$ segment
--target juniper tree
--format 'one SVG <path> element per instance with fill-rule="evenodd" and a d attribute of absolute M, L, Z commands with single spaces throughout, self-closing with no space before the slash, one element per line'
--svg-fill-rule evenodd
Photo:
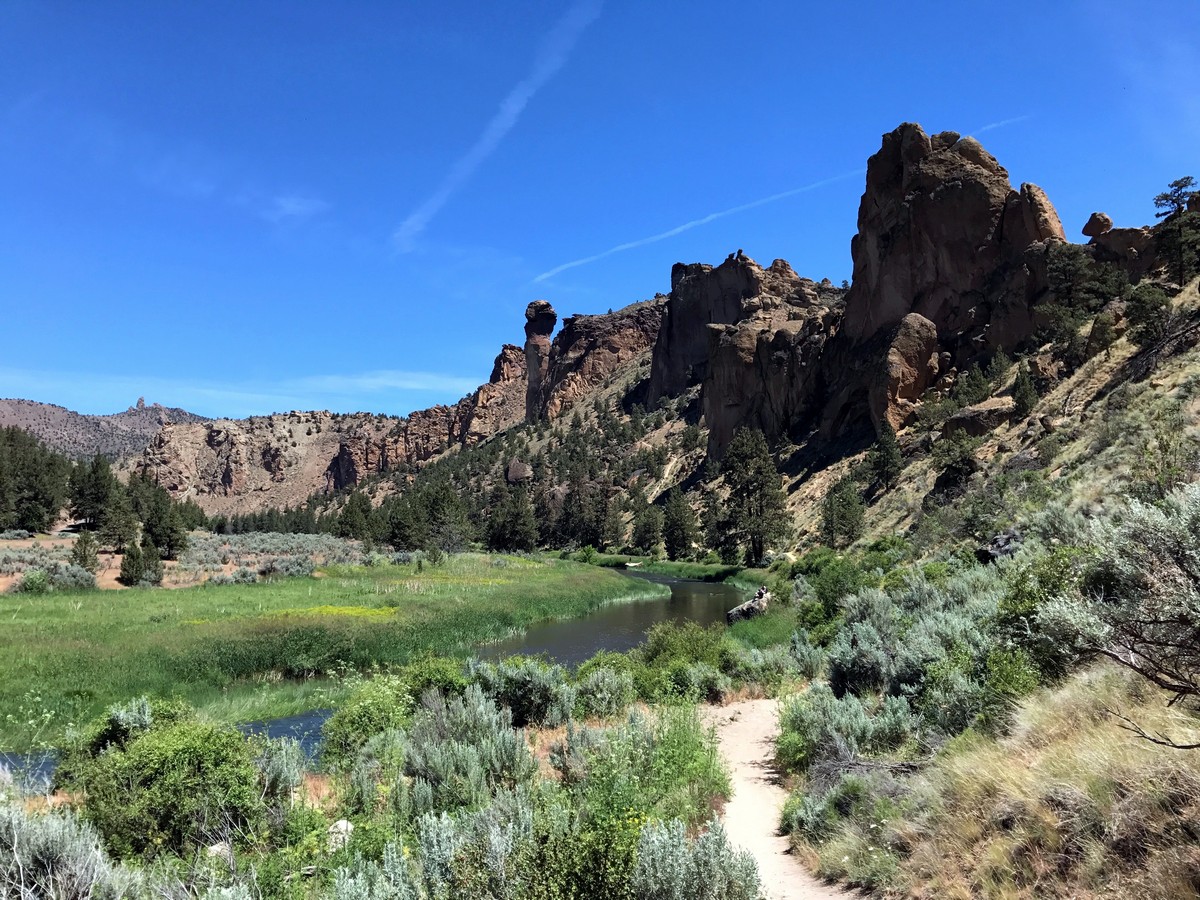
<path fill-rule="evenodd" d="M 1177 283 L 1182 286 L 1195 268 L 1200 237 L 1200 214 L 1188 211 L 1189 202 L 1196 196 L 1196 181 L 1191 175 L 1171 182 L 1166 191 L 1155 196 L 1156 218 L 1164 218 L 1164 229 L 1161 233 L 1165 241 L 1167 251 L 1173 258 Z"/>
<path fill-rule="evenodd" d="M 1013 385 L 1014 413 L 1019 418 L 1027 417 L 1036 405 L 1039 397 L 1027 365 L 1023 363 L 1019 368 Z"/>
<path fill-rule="evenodd" d="M 668 559 L 677 560 L 690 554 L 696 538 L 696 524 L 694 512 L 678 488 L 673 488 L 668 495 L 664 508 L 663 519 L 663 540 Z"/>
<path fill-rule="evenodd" d="M 729 530 L 746 549 L 747 560 L 752 564 L 762 561 L 768 544 L 783 537 L 787 533 L 788 522 L 786 500 L 778 470 L 772 458 L 763 433 L 755 428 L 742 428 L 737 431 L 727 449 L 721 466 L 730 492 L 725 508 Z"/>
<path fill-rule="evenodd" d="M 899 479 L 903 466 L 902 454 L 894 431 L 888 422 L 884 420 L 877 441 L 869 457 L 872 474 L 886 488 L 892 487 Z"/>

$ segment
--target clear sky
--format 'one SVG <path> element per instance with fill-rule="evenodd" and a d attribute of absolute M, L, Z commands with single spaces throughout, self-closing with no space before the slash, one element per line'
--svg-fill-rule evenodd
<path fill-rule="evenodd" d="M 865 162 L 885 133 L 904 121 L 977 135 L 1013 177 L 1044 186 L 1072 236 L 1096 208 L 1128 226 L 1153 221 L 1152 197 L 1176 177 L 1200 174 L 1200 6 L 1195 0 L 847 3 L 585 0 L 565 2 L 79 2 L 3 0 L 0 17 L 0 394 L 57 403 L 87 412 L 117 412 L 139 397 L 220 417 L 314 408 L 402 413 L 460 397 L 486 378 L 502 342 L 521 343 L 524 308 L 531 299 L 548 298 L 562 315 L 603 312 L 666 291 L 674 261 L 719 262 L 738 247 L 765 264 L 780 256 L 809 278 L 846 279 Z"/>

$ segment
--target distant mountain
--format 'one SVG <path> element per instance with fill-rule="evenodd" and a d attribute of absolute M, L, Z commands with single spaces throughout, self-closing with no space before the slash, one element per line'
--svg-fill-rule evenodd
<path fill-rule="evenodd" d="M 54 450 L 76 459 L 89 458 L 98 452 L 114 460 L 120 460 L 140 454 L 164 425 L 176 423 L 194 423 L 208 421 L 204 417 L 176 408 L 168 408 L 156 403 L 148 405 L 141 398 L 124 412 L 108 415 L 85 415 L 56 405 L 21 399 L 0 399 L 0 426 L 17 426 L 34 435 Z"/>

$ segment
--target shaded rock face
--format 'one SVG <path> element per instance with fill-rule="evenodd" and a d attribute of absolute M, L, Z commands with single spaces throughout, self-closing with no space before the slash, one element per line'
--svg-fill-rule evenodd
<path fill-rule="evenodd" d="M 829 400 L 822 418 L 822 433 L 829 439 L 869 417 L 877 428 L 883 420 L 906 420 L 917 386 L 935 373 L 918 360 L 928 346 L 908 333 L 894 356 L 891 335 L 914 312 L 933 325 L 939 349 L 957 366 L 1026 341 L 1034 331 L 1033 307 L 1046 293 L 1045 259 L 1048 243 L 1065 240 L 1060 219 L 1042 190 L 1031 184 L 1012 189 L 1005 169 L 975 140 L 950 132 L 928 136 L 918 125 L 905 124 L 883 137 L 882 149 L 870 158 L 858 218 L 859 230 L 852 242 L 854 277 L 839 335 L 830 342 L 823 364 L 829 380 Z M 900 375 L 895 403 L 885 410 L 882 400 L 894 375 Z"/>
<path fill-rule="evenodd" d="M 671 272 L 671 290 L 662 324 L 654 348 L 647 401 L 651 408 L 661 397 L 677 395 L 691 385 L 703 382 L 707 374 L 709 344 L 708 325 L 713 324 L 734 324 L 746 316 L 755 306 L 781 298 L 794 289 L 798 278 L 789 266 L 786 271 L 772 272 L 771 276 L 748 257 L 732 254 L 721 266 L 676 263 Z"/>
<path fill-rule="evenodd" d="M 552 333 L 557 322 L 557 315 L 552 305 L 546 300 L 538 300 L 530 303 L 526 309 L 525 340 L 524 348 L 527 376 L 526 410 L 525 417 L 527 422 L 533 423 L 541 419 L 544 400 L 544 384 L 549 363 Z"/>
<path fill-rule="evenodd" d="M 760 291 L 742 299 L 737 321 L 732 324 L 709 324 L 703 395 L 704 418 L 709 428 L 710 451 L 719 455 L 739 427 L 752 426 L 774 436 L 785 432 L 807 416 L 822 386 L 820 363 L 825 344 L 840 319 L 843 291 L 826 282 L 820 284 L 796 275 L 787 263 L 778 259 L 765 271 L 745 256 L 738 263 L 751 271 Z"/>
<path fill-rule="evenodd" d="M 854 282 L 847 300 L 843 334 L 852 343 L 864 342 L 895 326 L 913 311 L 936 324 L 940 335 L 962 344 L 983 333 L 987 325 L 1000 334 L 987 334 L 984 343 L 992 349 L 1007 340 L 1010 347 L 1028 335 L 1030 326 L 1024 255 L 1032 243 L 1065 239 L 1058 216 L 1040 188 L 1025 184 L 1018 193 L 1011 188 L 1006 170 L 975 140 L 949 131 L 929 137 L 917 124 L 906 124 L 884 136 L 882 148 L 868 161 L 867 181 L 858 216 L 858 233 L 852 243 Z"/>
<path fill-rule="evenodd" d="M 869 400 L 871 420 L 878 432 L 885 421 L 894 431 L 898 431 L 910 422 L 915 415 L 921 396 L 937 380 L 940 366 L 937 330 L 935 324 L 918 313 L 911 313 L 903 318 L 889 344 L 883 365 L 870 389 Z"/>
<path fill-rule="evenodd" d="M 636 304 L 606 315 L 572 316 L 564 320 L 562 329 L 552 343 L 546 369 L 539 415 L 553 420 L 655 345 L 666 306 L 665 300 L 657 299 Z"/>
<path fill-rule="evenodd" d="M 989 398 L 979 403 L 962 409 L 949 418 L 943 426 L 943 438 L 962 433 L 975 437 L 984 436 L 1009 421 L 1013 415 L 1016 402 L 1009 396 Z"/>
<path fill-rule="evenodd" d="M 478 389 L 465 403 L 468 408 L 464 418 L 462 443 L 472 445 L 524 421 L 526 409 L 527 382 L 525 353 L 522 348 L 511 344 L 505 344 L 495 360 L 489 382 Z"/>
<path fill-rule="evenodd" d="M 1155 232 L 1149 226 L 1139 228 L 1114 228 L 1093 237 L 1089 243 L 1096 261 L 1111 263 L 1126 271 L 1134 282 L 1162 267 L 1162 263 L 1156 250 Z"/>

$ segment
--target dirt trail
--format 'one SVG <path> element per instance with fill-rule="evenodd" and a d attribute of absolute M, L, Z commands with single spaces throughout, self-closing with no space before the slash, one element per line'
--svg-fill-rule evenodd
<path fill-rule="evenodd" d="M 810 874 L 791 854 L 788 839 L 777 834 L 780 812 L 787 796 L 772 765 L 773 741 L 778 731 L 778 700 L 756 699 L 736 702 L 724 707 L 702 707 L 703 720 L 715 727 L 721 750 L 731 773 L 733 794 L 725 809 L 724 823 L 732 844 L 751 853 L 757 861 L 765 895 L 770 900 L 845 900 L 853 895 L 823 883 Z"/>

